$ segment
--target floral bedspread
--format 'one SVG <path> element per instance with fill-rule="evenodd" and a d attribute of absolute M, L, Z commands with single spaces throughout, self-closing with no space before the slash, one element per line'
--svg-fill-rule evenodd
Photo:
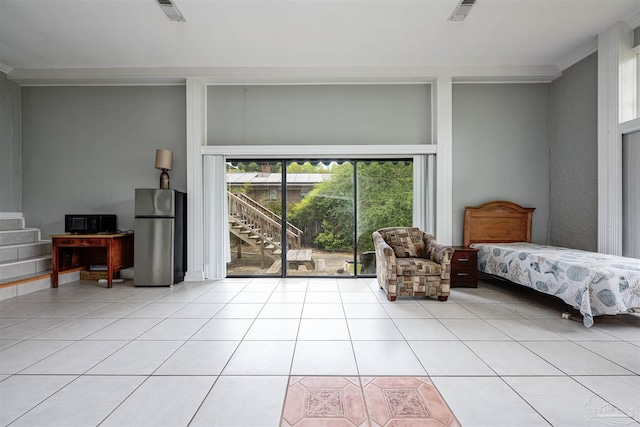
<path fill-rule="evenodd" d="M 495 244 L 476 244 L 470 245 L 478 249 L 478 267 L 479 271 L 498 276 L 511 281 L 560 298 L 565 302 L 581 312 L 585 327 L 593 326 L 593 316 L 618 314 L 640 306 L 640 259 L 617 256 L 551 246 L 525 243 L 499 243 Z"/>

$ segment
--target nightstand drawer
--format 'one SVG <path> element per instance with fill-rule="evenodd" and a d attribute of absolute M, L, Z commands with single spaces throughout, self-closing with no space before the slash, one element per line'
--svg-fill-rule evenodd
<path fill-rule="evenodd" d="M 475 252 L 472 252 L 456 250 L 453 255 L 451 261 L 462 267 L 464 265 L 473 265 L 475 268 L 475 263 L 477 260 L 477 256 Z"/>
<path fill-rule="evenodd" d="M 453 271 L 451 274 L 451 278 L 453 282 L 454 278 L 457 281 L 477 281 L 477 270 L 473 270 L 469 269 L 470 270 L 459 270 Z"/>

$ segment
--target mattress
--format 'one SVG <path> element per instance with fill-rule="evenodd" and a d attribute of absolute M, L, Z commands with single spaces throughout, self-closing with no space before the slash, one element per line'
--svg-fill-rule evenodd
<path fill-rule="evenodd" d="M 630 311 L 640 307 L 640 259 L 617 256 L 551 246 L 526 243 L 478 243 L 470 245 L 478 250 L 478 271 L 504 278 L 513 282 L 559 298 L 583 314 L 583 322 L 586 327 L 591 327 L 594 323 L 593 317 L 600 315 L 614 315 Z"/>

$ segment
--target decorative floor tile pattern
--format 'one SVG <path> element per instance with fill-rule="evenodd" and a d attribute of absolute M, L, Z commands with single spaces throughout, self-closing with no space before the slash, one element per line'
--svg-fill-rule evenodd
<path fill-rule="evenodd" d="M 285 401 L 281 427 L 405 427 L 440 426 L 459 427 L 460 425 L 430 379 L 426 377 L 291 377 Z"/>
<path fill-rule="evenodd" d="M 323 427 L 354 426 L 361 427 L 369 426 L 367 419 L 362 391 L 358 377 L 297 377 L 291 376 L 284 406 L 282 427 L 295 427 L 312 426 Z"/>
<path fill-rule="evenodd" d="M 431 380 L 426 377 L 362 377 L 364 397 L 370 419 L 371 427 L 432 426 L 456 426 L 460 425 Z"/>

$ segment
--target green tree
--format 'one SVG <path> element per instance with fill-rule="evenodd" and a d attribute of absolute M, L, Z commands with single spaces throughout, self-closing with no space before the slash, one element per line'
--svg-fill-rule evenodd
<path fill-rule="evenodd" d="M 299 203 L 292 207 L 288 220 L 305 231 L 306 244 L 312 244 L 317 247 L 321 247 L 328 251 L 342 251 L 351 249 L 353 242 L 353 165 L 345 162 L 341 165 L 334 165 L 331 169 L 331 179 L 315 185 L 312 191 Z"/>
<path fill-rule="evenodd" d="M 373 231 L 384 227 L 397 226 L 411 226 L 413 213 L 413 162 L 396 162 L 386 161 L 384 162 L 358 162 L 358 239 L 357 243 L 359 251 L 369 251 L 374 249 L 372 235 Z"/>
<path fill-rule="evenodd" d="M 413 184 L 413 168 L 411 162 L 358 162 L 357 169 L 358 218 L 357 246 L 360 251 L 373 250 L 372 232 L 380 228 L 392 226 L 410 226 L 412 222 Z M 353 246 L 353 227 L 354 223 L 353 208 L 353 164 L 346 162 L 340 165 L 334 164 L 330 166 L 331 178 L 315 186 L 308 196 L 290 210 L 289 220 L 305 231 L 305 244 L 323 248 L 329 251 L 340 251 L 351 250 Z"/>

